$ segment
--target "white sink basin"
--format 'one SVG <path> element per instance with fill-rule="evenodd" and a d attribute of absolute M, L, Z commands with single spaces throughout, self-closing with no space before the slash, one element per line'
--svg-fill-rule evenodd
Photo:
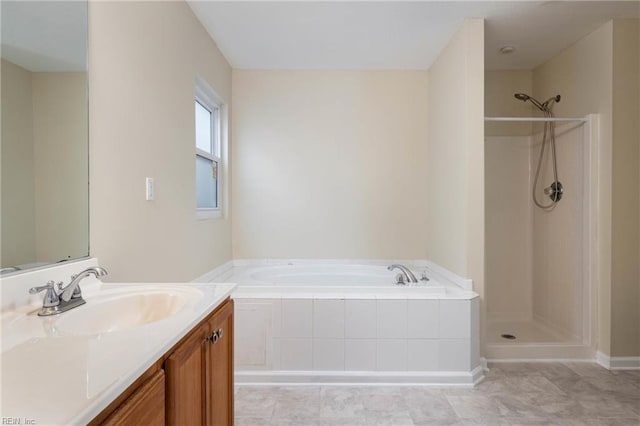
<path fill-rule="evenodd" d="M 138 327 L 163 320 L 179 313 L 190 302 L 201 296 L 200 291 L 193 289 L 172 289 L 163 291 L 148 291 L 120 292 L 115 295 L 99 295 L 87 299 L 87 303 L 77 308 L 61 314 L 52 326 L 58 331 L 65 334 L 94 334 L 120 331 Z"/>

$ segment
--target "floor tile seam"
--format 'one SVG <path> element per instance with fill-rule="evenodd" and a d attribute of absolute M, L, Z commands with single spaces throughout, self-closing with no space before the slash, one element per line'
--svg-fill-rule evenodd
<path fill-rule="evenodd" d="M 505 418 L 514 417 L 523 418 L 528 420 L 538 418 L 548 420 L 552 420 L 558 417 L 551 413 L 543 412 L 529 415 L 529 413 L 524 413 L 521 411 L 516 411 L 508 407 L 504 402 L 497 400 L 495 396 L 487 396 L 486 398 L 490 400 L 495 404 L 499 412 L 495 414 L 484 416 L 463 417 L 453 405 L 454 412 L 460 419 L 465 420 L 473 419 L 477 417 L 484 418 L 488 417 L 491 418 Z"/>
<path fill-rule="evenodd" d="M 435 417 L 421 417 L 413 416 L 410 411 L 410 413 L 409 414 L 412 420 L 412 421 L 417 422 L 436 421 L 445 420 L 456 420 L 460 421 L 464 419 L 460 417 L 453 410 L 454 417 L 449 416 Z"/>
<path fill-rule="evenodd" d="M 446 397 L 446 395 L 442 394 L 437 396 L 438 402 L 441 402 L 447 405 L 442 409 L 446 410 L 447 408 L 458 418 L 457 414 L 454 409 L 454 408 L 450 402 Z M 410 412 L 411 413 L 413 402 L 413 401 L 408 400 L 405 396 L 405 402 L 407 405 Z M 416 410 L 420 408 L 421 407 L 417 407 Z M 429 418 L 424 418 L 427 419 Z"/>
<path fill-rule="evenodd" d="M 356 416 L 322 416 L 321 414 L 315 418 L 319 420 L 328 420 L 332 419 L 341 420 L 364 420 L 366 419 L 366 415 Z"/>

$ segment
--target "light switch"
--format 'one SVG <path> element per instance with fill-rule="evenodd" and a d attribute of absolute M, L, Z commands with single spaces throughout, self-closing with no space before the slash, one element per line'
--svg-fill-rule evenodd
<path fill-rule="evenodd" d="M 154 179 L 151 177 L 147 177 L 146 180 L 146 200 L 149 201 L 154 200 Z"/>

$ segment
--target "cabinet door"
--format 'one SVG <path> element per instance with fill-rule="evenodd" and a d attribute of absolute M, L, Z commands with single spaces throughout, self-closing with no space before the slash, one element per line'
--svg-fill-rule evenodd
<path fill-rule="evenodd" d="M 102 424 L 111 426 L 120 425 L 138 425 L 161 426 L 165 424 L 165 378 L 164 371 L 160 370 L 137 390 L 114 411 Z"/>
<path fill-rule="evenodd" d="M 205 323 L 198 327 L 165 361 L 165 368 L 167 379 L 166 420 L 168 425 L 187 425 L 192 426 L 205 424 L 206 413 L 205 408 L 205 399 L 206 385 L 205 378 L 208 344 L 208 324 Z"/>
<path fill-rule="evenodd" d="M 233 300 L 230 299 L 221 306 L 209 320 L 211 335 L 207 356 L 207 414 L 207 424 L 215 426 L 229 426 L 233 425 L 234 410 L 233 405 L 233 375 L 234 371 L 233 364 Z M 216 332 L 218 337 L 213 337 Z"/>

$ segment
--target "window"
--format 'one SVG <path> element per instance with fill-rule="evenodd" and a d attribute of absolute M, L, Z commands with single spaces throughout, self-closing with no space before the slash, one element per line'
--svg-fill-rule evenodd
<path fill-rule="evenodd" d="M 196 194 L 198 217 L 203 218 L 221 217 L 222 192 L 221 194 L 222 168 L 222 124 L 223 106 L 216 95 L 204 82 L 196 80 L 195 111 L 195 160 L 196 182 Z"/>

